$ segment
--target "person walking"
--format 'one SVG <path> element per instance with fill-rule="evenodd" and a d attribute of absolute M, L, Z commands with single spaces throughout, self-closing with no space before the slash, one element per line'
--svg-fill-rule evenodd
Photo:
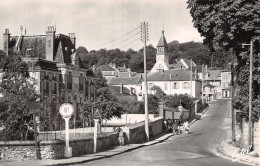
<path fill-rule="evenodd" d="M 188 121 L 186 119 L 183 125 L 184 129 L 184 133 L 187 134 L 188 134 L 189 129 L 188 125 Z"/>

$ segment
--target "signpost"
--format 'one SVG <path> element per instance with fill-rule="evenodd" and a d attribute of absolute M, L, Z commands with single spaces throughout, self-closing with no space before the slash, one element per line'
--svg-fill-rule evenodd
<path fill-rule="evenodd" d="M 69 147 L 69 120 L 72 115 L 73 115 L 74 111 L 74 109 L 72 105 L 68 103 L 65 103 L 61 105 L 59 109 L 59 112 L 61 115 L 65 120 L 65 139 L 66 145 L 64 150 L 65 150 L 64 156 L 68 158 L 72 157 L 72 147 Z"/>
<path fill-rule="evenodd" d="M 94 128 L 94 153 L 96 153 L 97 145 L 97 138 L 98 126 L 98 122 L 101 117 L 101 113 L 100 113 L 98 108 L 95 108 L 97 109 L 92 111 L 95 111 L 93 117 L 95 123 Z"/>

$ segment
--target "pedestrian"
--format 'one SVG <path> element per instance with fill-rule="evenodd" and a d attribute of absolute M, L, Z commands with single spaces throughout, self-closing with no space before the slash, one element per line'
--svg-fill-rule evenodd
<path fill-rule="evenodd" d="M 167 131 L 167 121 L 165 119 L 163 125 L 165 127 L 163 127 L 165 134 Z"/>
<path fill-rule="evenodd" d="M 188 121 L 186 119 L 183 125 L 185 134 L 188 134 L 189 129 L 188 125 Z"/>
<path fill-rule="evenodd" d="M 178 132 L 178 123 L 180 123 L 176 120 L 173 125 L 173 134 L 177 134 Z"/>

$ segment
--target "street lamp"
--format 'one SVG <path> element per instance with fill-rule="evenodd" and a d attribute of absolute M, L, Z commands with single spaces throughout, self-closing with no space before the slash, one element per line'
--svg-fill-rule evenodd
<path fill-rule="evenodd" d="M 252 143 L 252 73 L 253 67 L 252 63 L 253 57 L 253 39 L 252 41 L 251 39 L 250 44 L 242 44 L 243 47 L 249 45 L 250 45 L 250 69 L 249 84 L 249 122 L 248 120 L 249 124 L 249 147 Z"/>

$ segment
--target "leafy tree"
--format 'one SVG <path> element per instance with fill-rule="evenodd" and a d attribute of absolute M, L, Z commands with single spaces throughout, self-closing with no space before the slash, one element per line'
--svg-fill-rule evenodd
<path fill-rule="evenodd" d="M 190 9 L 190 13 L 193 18 L 194 27 L 196 27 L 201 35 L 205 37 L 205 42 L 212 53 L 215 50 L 231 51 L 236 56 L 238 64 L 236 70 L 236 98 L 234 107 L 243 111 L 246 116 L 248 113 L 248 98 L 244 97 L 248 95 L 249 79 L 249 49 L 245 50 L 240 46 L 244 43 L 249 43 L 252 39 L 254 46 L 253 54 L 254 58 L 253 64 L 254 68 L 253 75 L 253 120 L 256 121 L 259 117 L 257 107 L 260 103 L 259 92 L 259 72 L 257 68 L 259 67 L 259 49 L 260 29 L 259 20 L 260 10 L 259 12 L 260 5 L 259 1 L 241 0 L 226 0 L 206 1 L 188 0 L 188 8 Z M 248 116 L 244 117 L 248 119 Z"/>
<path fill-rule="evenodd" d="M 0 52 L 0 69 L 2 69 L 3 68 L 6 56 L 6 55 L 1 49 Z"/>
<path fill-rule="evenodd" d="M 130 100 L 128 96 L 127 98 L 118 97 L 118 102 L 122 105 L 123 109 L 124 112 L 130 114 L 136 114 L 140 113 L 139 106 L 141 102 L 137 101 L 137 99 L 130 98 Z"/>
<path fill-rule="evenodd" d="M 89 101 L 85 102 L 81 107 L 81 115 L 84 116 L 89 116 L 91 111 L 91 115 L 92 113 L 91 108 L 94 106 L 98 107 L 102 109 L 102 118 L 105 119 L 110 119 L 113 117 L 118 117 L 120 118 L 123 111 L 123 109 L 121 105 L 118 101 L 116 97 L 112 95 L 108 88 L 106 81 L 102 76 L 100 72 L 98 71 L 94 74 L 99 78 L 96 85 L 97 91 L 97 101 L 92 103 Z"/>
<path fill-rule="evenodd" d="M 154 95 L 150 94 L 148 94 L 148 109 L 149 113 L 154 114 L 152 113 L 156 114 L 158 113 L 159 99 L 159 98 Z M 145 112 L 144 100 L 140 103 L 139 108 L 139 113 L 144 114 Z"/>
<path fill-rule="evenodd" d="M 150 89 L 155 92 L 154 95 L 159 99 L 164 99 L 162 98 L 166 96 L 166 95 L 162 89 L 158 86 L 154 86 Z"/>
<path fill-rule="evenodd" d="M 177 108 L 180 104 L 186 109 L 190 109 L 190 107 L 191 107 L 193 103 L 192 99 L 185 95 L 181 94 L 179 95 L 169 95 L 165 96 L 163 100 L 165 103 L 166 108 L 171 109 L 169 110 L 173 110 Z"/>
<path fill-rule="evenodd" d="M 26 124 L 28 124 L 32 117 L 29 115 L 29 111 L 27 107 L 28 102 L 35 101 L 38 96 L 35 91 L 34 84 L 31 83 L 31 81 L 28 81 L 29 75 L 27 64 L 21 60 L 20 56 L 13 52 L 10 52 L 8 57 L 6 58 L 3 69 L 4 73 L 3 80 L 1 84 L 1 90 L 3 94 L 3 98 L 0 99 L 0 119 L 2 120 L 4 128 L 1 132 L 2 140 L 19 140 L 22 132 L 24 131 L 23 126 Z"/>

